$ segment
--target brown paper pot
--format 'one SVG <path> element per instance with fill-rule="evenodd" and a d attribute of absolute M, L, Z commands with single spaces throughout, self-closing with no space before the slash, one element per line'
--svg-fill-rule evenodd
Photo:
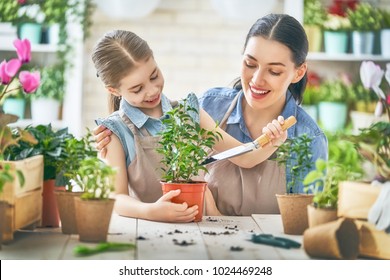
<path fill-rule="evenodd" d="M 114 199 L 104 200 L 83 200 L 79 197 L 74 197 L 75 201 L 76 219 L 79 236 L 79 241 L 90 242 L 106 242 L 107 238 L 108 230 L 111 217 L 115 200 Z"/>
<path fill-rule="evenodd" d="M 353 219 L 343 218 L 338 219 L 338 220 L 313 227 L 306 230 L 303 236 L 303 244 L 306 252 L 309 256 L 317 258 L 334 259 L 357 259 L 359 252 L 359 231 Z"/>
<path fill-rule="evenodd" d="M 81 192 L 56 191 L 55 192 L 60 217 L 62 233 L 67 234 L 78 234 L 75 212 L 75 208 L 74 197 L 78 197 L 83 193 Z"/>
<path fill-rule="evenodd" d="M 380 188 L 375 187 L 368 183 L 348 181 L 344 181 L 339 183 L 338 214 L 339 216 L 344 217 L 367 220 L 369 210 L 375 202 L 380 192 Z"/>
<path fill-rule="evenodd" d="M 284 232 L 286 234 L 298 235 L 302 235 L 304 231 L 308 228 L 308 223 L 307 206 L 312 203 L 313 199 L 313 195 L 299 194 L 286 194 L 282 195 L 280 194 L 276 194 L 278 204 L 282 220 Z"/>
<path fill-rule="evenodd" d="M 317 208 L 311 204 L 307 206 L 308 216 L 308 222 L 309 228 L 322 224 L 337 220 L 337 209 Z"/>

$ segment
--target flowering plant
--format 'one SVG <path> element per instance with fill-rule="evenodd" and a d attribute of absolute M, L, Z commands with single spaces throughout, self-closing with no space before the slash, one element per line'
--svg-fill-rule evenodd
<path fill-rule="evenodd" d="M 333 31 L 346 31 L 350 29 L 351 28 L 351 24 L 350 20 L 346 17 L 334 14 L 328 14 L 326 19 L 323 25 L 324 30 Z"/>
<path fill-rule="evenodd" d="M 40 81 L 40 73 L 38 72 L 31 73 L 27 71 L 20 71 L 18 79 L 21 86 L 13 86 L 16 76 L 23 64 L 28 63 L 31 59 L 31 47 L 30 43 L 27 39 L 23 40 L 16 39 L 14 42 L 18 58 L 12 59 L 8 61 L 4 60 L 0 65 L 0 101 L 10 92 L 22 89 L 27 93 L 32 93 L 38 88 Z M 14 137 L 8 124 L 15 122 L 18 118 L 17 116 L 0 112 L 0 161 L 4 159 L 4 152 L 9 146 L 16 145 L 21 140 L 35 144 L 38 142 L 36 140 L 29 132 L 19 129 L 18 137 Z M 1 192 L 6 182 L 13 182 L 13 177 L 10 169 L 10 165 L 6 163 L 0 162 L 0 192 Z M 17 170 L 16 173 L 22 185 L 23 185 L 24 179 L 23 174 Z"/>
<path fill-rule="evenodd" d="M 386 72 L 382 70 L 380 66 L 371 61 L 363 61 L 360 68 L 360 77 L 364 87 L 367 89 L 372 89 L 376 94 L 378 98 L 378 102 L 375 111 L 375 115 L 379 117 L 383 114 L 384 111 L 387 112 L 390 122 L 390 90 L 386 93 L 380 88 L 383 76 L 385 77 L 390 86 L 390 63 L 386 63 Z"/>
<path fill-rule="evenodd" d="M 22 87 L 25 93 L 31 93 L 35 91 L 38 87 L 40 83 L 40 72 L 35 72 L 31 73 L 27 71 L 20 71 L 19 76 L 20 87 L 10 87 L 11 83 L 15 79 L 17 74 L 21 68 L 22 65 L 30 62 L 31 58 L 31 45 L 28 39 L 21 40 L 17 39 L 13 42 L 18 56 L 18 58 L 11 59 L 7 62 L 6 60 L 0 63 L 0 102 L 4 98 L 6 94 L 12 91 L 21 89 Z"/>

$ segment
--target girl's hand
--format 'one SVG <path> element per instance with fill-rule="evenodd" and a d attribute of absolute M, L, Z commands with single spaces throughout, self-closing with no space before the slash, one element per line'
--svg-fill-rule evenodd
<path fill-rule="evenodd" d="M 271 122 L 267 124 L 267 126 L 262 129 L 262 133 L 263 133 L 267 134 L 271 141 L 266 145 L 264 146 L 273 146 L 271 147 L 279 146 L 285 142 L 287 138 L 287 130 L 283 131 L 282 127 L 280 126 L 284 124 L 284 118 L 280 115 L 277 120 L 275 119 Z"/>
<path fill-rule="evenodd" d="M 102 125 L 100 125 L 95 128 L 92 130 L 96 143 L 96 148 L 99 152 L 100 153 L 100 157 L 104 159 L 106 156 L 107 151 L 106 147 L 111 140 L 110 134 L 111 136 L 112 132 L 111 131 Z"/>
<path fill-rule="evenodd" d="M 180 194 L 180 190 L 175 190 L 164 194 L 161 198 L 151 205 L 151 208 L 148 214 L 150 220 L 160 221 L 165 222 L 190 222 L 194 220 L 199 211 L 197 205 L 191 206 L 193 207 L 188 207 L 187 203 L 177 204 L 179 203 L 172 203 L 171 200 L 174 197 Z"/>

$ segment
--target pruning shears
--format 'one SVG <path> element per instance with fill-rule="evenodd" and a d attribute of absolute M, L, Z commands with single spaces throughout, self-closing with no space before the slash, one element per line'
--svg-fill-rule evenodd
<path fill-rule="evenodd" d="M 285 248 L 287 249 L 294 248 L 300 248 L 301 244 L 300 243 L 290 239 L 281 237 L 276 237 L 270 234 L 253 234 L 251 238 L 251 241 L 258 244 L 263 244 L 268 245 Z"/>

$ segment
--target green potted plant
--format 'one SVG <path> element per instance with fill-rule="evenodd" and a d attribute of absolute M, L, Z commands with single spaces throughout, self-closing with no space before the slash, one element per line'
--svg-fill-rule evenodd
<path fill-rule="evenodd" d="M 337 219 L 338 194 L 339 190 L 339 183 L 343 181 L 356 180 L 363 177 L 362 160 L 353 144 L 345 140 L 341 140 L 337 137 L 334 136 L 329 138 L 329 160 L 318 159 L 315 164 L 316 168 L 307 174 L 304 179 L 303 183 L 308 191 L 310 190 L 314 195 L 312 204 L 308 205 L 308 217 L 309 227 L 311 227 Z"/>
<path fill-rule="evenodd" d="M 186 202 L 190 206 L 197 204 L 199 212 L 195 218 L 195 221 L 201 221 L 203 214 L 204 193 L 208 184 L 203 181 L 199 181 L 195 179 L 202 172 L 207 172 L 206 167 L 202 163 L 207 156 L 207 151 L 211 149 L 217 140 L 222 136 L 218 133 L 214 131 L 207 131 L 201 128 L 199 124 L 194 120 L 198 114 L 196 109 L 188 105 L 186 99 L 181 102 L 177 106 L 167 113 L 168 117 L 163 120 L 163 124 L 166 128 L 159 133 L 161 137 L 157 151 L 162 157 L 162 185 L 163 193 L 169 192 L 170 190 L 181 189 L 181 193 L 171 201 L 178 203 Z"/>
<path fill-rule="evenodd" d="M 55 194 L 57 202 L 59 214 L 61 222 L 61 229 L 64 234 L 76 234 L 78 233 L 76 221 L 74 201 L 74 197 L 78 197 L 82 194 L 82 190 L 74 190 L 71 179 L 76 177 L 76 175 L 80 167 L 81 161 L 86 158 L 97 157 L 97 152 L 93 145 L 94 141 L 91 132 L 88 130 L 85 136 L 79 139 L 75 138 L 76 137 L 67 138 L 63 144 L 63 156 L 56 161 L 56 170 L 57 174 L 56 179 L 56 185 L 61 186 L 65 186 L 65 190 L 55 190 Z"/>
<path fill-rule="evenodd" d="M 114 191 L 116 170 L 96 157 L 91 157 L 82 160 L 80 163 L 80 167 L 74 180 L 83 189 L 83 194 L 79 197 L 75 197 L 75 208 L 77 227 L 80 241 L 91 242 L 105 242 L 107 238 L 108 229 L 114 205 L 115 199 L 109 197 L 112 191 Z"/>
<path fill-rule="evenodd" d="M 280 146 L 276 152 L 276 156 L 274 160 L 291 172 L 291 177 L 286 185 L 286 194 L 276 194 L 278 204 L 283 224 L 283 229 L 286 234 L 302 234 L 304 230 L 308 227 L 307 212 L 307 205 L 310 204 L 313 198 L 313 194 L 306 194 L 301 192 L 304 175 L 313 168 L 312 156 L 310 147 L 312 140 L 309 136 L 303 134 L 294 138 L 288 139 Z"/>
<path fill-rule="evenodd" d="M 324 82 L 320 85 L 320 94 L 319 99 L 320 99 L 318 108 L 319 110 L 319 122 L 323 129 L 327 131 L 334 132 L 344 128 L 346 124 L 348 113 L 350 96 L 352 95 L 352 89 L 351 85 L 346 84 L 342 79 L 338 79 L 334 80 L 328 80 Z"/>
<path fill-rule="evenodd" d="M 322 81 L 322 79 L 316 72 L 312 71 L 308 71 L 307 76 L 307 84 L 303 95 L 302 106 L 309 115 L 317 122 L 318 120 L 318 106 L 320 94 L 319 89 L 320 91 L 320 85 Z"/>
<path fill-rule="evenodd" d="M 17 128 L 13 130 L 11 126 L 18 120 L 18 116 L 0 111 L 0 173 L 2 178 L 0 182 L 0 200 L 7 205 L 5 211 L 1 212 L 7 218 L 1 218 L 4 223 L 3 232 L 3 240 L 8 241 L 13 240 L 13 231 L 39 222 L 41 218 L 41 210 L 39 202 L 41 198 L 42 187 L 43 157 L 37 156 L 22 160 L 15 160 L 7 156 L 7 150 L 19 145 L 22 141 L 29 142 L 33 144 L 37 142 L 31 134 L 25 130 Z M 35 72 L 21 71 L 31 59 L 31 55 L 29 50 L 30 42 L 27 40 L 14 40 L 14 44 L 17 50 L 18 58 L 13 58 L 9 60 L 5 60 L 0 63 L 0 102 L 9 95 L 21 89 L 26 93 L 33 93 L 39 85 L 39 73 Z M 13 131 L 18 131 L 18 136 L 14 135 Z M 28 212 L 28 216 L 23 214 Z"/>
<path fill-rule="evenodd" d="M 381 27 L 382 15 L 378 9 L 369 3 L 360 3 L 356 5 L 355 9 L 347 9 L 347 16 L 350 20 L 352 32 L 352 50 L 355 55 L 369 54 L 373 54 L 375 32 L 379 31 Z"/>
<path fill-rule="evenodd" d="M 57 65 L 47 66 L 41 69 L 41 85 L 34 95 L 30 96 L 31 102 L 31 114 L 33 121 L 39 124 L 46 124 L 59 119 L 60 112 L 60 108 L 65 95 L 64 88 L 58 85 L 64 84 L 64 72 L 63 67 L 59 64 L 55 64 Z M 45 109 L 47 108 L 52 108 L 49 110 Z"/>
<path fill-rule="evenodd" d="M 349 32 L 351 27 L 350 22 L 348 18 L 340 15 L 334 14 L 329 13 L 326 19 L 323 24 L 324 36 L 324 49 L 326 53 L 331 54 L 340 54 L 347 53 L 348 49 L 348 42 Z"/>
<path fill-rule="evenodd" d="M 59 227 L 60 222 L 57 204 L 55 199 L 54 190 L 60 188 L 64 189 L 64 186 L 56 186 L 55 182 L 57 175 L 57 161 L 61 161 L 65 157 L 63 147 L 66 140 L 73 137 L 66 128 L 58 130 L 54 130 L 50 124 L 46 125 L 28 126 L 25 130 L 32 134 L 37 141 L 37 143 L 32 145 L 32 144 L 21 141 L 19 142 L 19 146 L 10 147 L 5 154 L 7 159 L 20 160 L 33 156 L 42 155 L 44 159 L 43 168 L 42 215 L 42 226 Z"/>
<path fill-rule="evenodd" d="M 326 11 L 322 4 L 320 0 L 304 0 L 304 6 L 303 25 L 308 38 L 309 44 L 309 52 L 317 52 L 321 51 L 322 43 L 322 27 L 324 22 L 326 18 Z"/>

